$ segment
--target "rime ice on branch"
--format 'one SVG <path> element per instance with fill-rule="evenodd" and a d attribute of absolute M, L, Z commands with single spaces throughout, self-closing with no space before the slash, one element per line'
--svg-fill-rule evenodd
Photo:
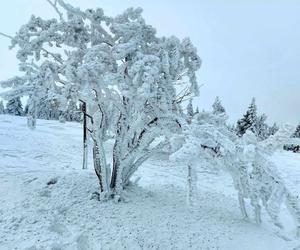
<path fill-rule="evenodd" d="M 93 118 L 93 123 L 89 127 L 94 145 L 93 153 L 95 171 L 98 177 L 102 196 L 118 198 L 124 186 L 128 184 L 130 178 L 141 164 L 164 146 L 169 134 L 179 129 L 181 125 L 178 117 L 180 103 L 186 95 L 198 94 L 198 89 L 195 72 L 199 69 L 201 62 L 194 47 L 189 39 L 180 40 L 175 37 L 157 37 L 155 29 L 146 23 L 141 15 L 142 9 L 129 8 L 122 14 L 115 17 L 109 17 L 105 15 L 102 9 L 90 9 L 83 11 L 68 4 L 61 0 L 53 2 L 49 1 L 59 16 L 59 20 L 54 18 L 47 20 L 35 16 L 31 17 L 28 23 L 23 25 L 12 40 L 12 47 L 18 47 L 17 57 L 20 62 L 20 69 L 24 75 L 2 82 L 2 86 L 13 87 L 5 96 L 12 96 L 29 95 L 31 100 L 30 111 L 34 120 L 41 100 L 49 100 L 54 101 L 60 105 L 60 110 L 65 111 L 71 101 L 77 103 L 79 98 L 88 103 L 88 111 Z M 103 141 L 108 131 L 112 134 L 114 141 L 112 163 L 104 150 Z M 158 143 L 154 143 L 157 137 L 164 138 Z"/>
<path fill-rule="evenodd" d="M 241 212 L 244 218 L 248 218 L 245 204 L 245 200 L 248 199 L 255 212 L 255 219 L 257 223 L 261 223 L 261 208 L 264 207 L 276 226 L 282 227 L 279 218 L 280 206 L 285 202 L 293 218 L 297 228 L 298 236 L 300 232 L 300 209 L 297 198 L 294 194 L 290 192 L 277 172 L 276 168 L 269 159 L 268 156 L 272 154 L 286 143 L 290 142 L 293 129 L 289 126 L 284 127 L 264 141 L 260 141 L 252 132 L 246 132 L 243 137 L 236 136 L 234 132 L 230 131 L 226 125 L 226 114 L 222 113 L 218 115 L 207 112 L 201 112 L 194 117 L 191 124 L 186 124 L 184 131 L 185 142 L 182 147 L 175 152 L 170 158 L 180 162 L 180 159 L 184 163 L 196 169 L 199 163 L 214 168 L 218 166 L 220 170 L 230 173 L 235 187 L 238 192 L 238 196 Z M 190 187 L 188 193 L 189 200 L 191 200 L 190 195 Z M 189 188 L 192 183 L 188 183 Z"/>

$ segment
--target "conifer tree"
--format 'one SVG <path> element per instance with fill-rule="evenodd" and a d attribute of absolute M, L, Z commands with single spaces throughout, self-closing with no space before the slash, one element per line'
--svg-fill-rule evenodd
<path fill-rule="evenodd" d="M 0 114 L 4 114 L 5 113 L 4 104 L 3 106 L 3 101 L 1 101 L 0 104 Z"/>
<path fill-rule="evenodd" d="M 191 121 L 194 115 L 193 105 L 192 102 L 192 98 L 191 100 L 190 98 L 189 103 L 187 106 L 187 119 L 188 123 L 191 123 Z"/>
<path fill-rule="evenodd" d="M 273 127 L 272 125 L 269 129 L 269 136 L 274 135 L 279 129 L 279 127 L 276 123 L 276 121 L 273 125 Z"/>
<path fill-rule="evenodd" d="M 220 101 L 218 96 L 217 96 L 212 106 L 213 110 L 213 114 L 217 114 L 215 115 L 221 114 L 226 112 L 225 108 L 222 106 L 221 101 Z"/>
<path fill-rule="evenodd" d="M 257 107 L 255 102 L 255 98 L 253 98 L 249 107 L 248 108 L 247 112 L 244 115 L 242 119 L 238 120 L 237 125 L 237 135 L 239 136 L 243 136 L 244 133 L 249 129 L 253 132 L 255 133 L 255 126 L 257 118 Z"/>
<path fill-rule="evenodd" d="M 24 114 L 22 104 L 20 98 L 21 97 L 15 97 L 17 98 L 13 98 L 9 100 L 6 106 L 6 113 L 15 115 L 20 116 L 22 116 Z"/>
<path fill-rule="evenodd" d="M 68 107 L 66 113 L 66 120 L 69 121 L 80 121 L 81 117 L 81 112 L 79 108 L 79 106 L 78 108 L 76 102 L 72 101 L 71 100 L 68 104 Z"/>
<path fill-rule="evenodd" d="M 24 108 L 24 115 L 26 116 L 27 115 L 29 111 L 29 107 L 28 103 L 27 103 Z"/>
<path fill-rule="evenodd" d="M 295 131 L 292 136 L 294 138 L 300 138 L 300 122 L 298 126 L 297 126 Z"/>
<path fill-rule="evenodd" d="M 267 139 L 270 135 L 270 129 L 268 125 L 265 122 L 267 118 L 268 117 L 264 114 L 261 114 L 263 115 L 257 117 L 254 126 L 254 133 L 259 140 L 263 140 Z"/>

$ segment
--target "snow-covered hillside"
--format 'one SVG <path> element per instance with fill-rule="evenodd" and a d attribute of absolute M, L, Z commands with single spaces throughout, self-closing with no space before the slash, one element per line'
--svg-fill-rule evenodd
<path fill-rule="evenodd" d="M 37 130 L 28 130 L 25 118 L 5 115 L 0 115 L 0 250 L 21 249 L 41 250 L 48 249 L 79 249 L 83 250 L 92 249 L 224 249 L 274 250 L 300 249 L 300 241 L 294 238 L 294 228 L 285 208 L 281 215 L 285 230 L 279 230 L 272 225 L 265 214 L 263 224 L 259 226 L 252 221 L 242 221 L 236 194 L 228 175 L 205 169 L 199 161 L 197 202 L 192 212 L 186 205 L 186 166 L 170 165 L 163 155 L 158 159 L 152 159 L 144 164 L 136 174 L 135 178 L 142 177 L 136 186 L 130 186 L 126 196 L 126 201 L 117 204 L 112 201 L 99 202 L 92 193 L 98 190 L 98 180 L 93 171 L 90 158 L 88 170 L 82 170 L 82 144 L 81 125 L 77 123 L 68 123 L 62 124 L 56 121 L 38 121 Z M 300 154 L 278 152 L 273 158 L 289 188 L 300 195 Z"/>

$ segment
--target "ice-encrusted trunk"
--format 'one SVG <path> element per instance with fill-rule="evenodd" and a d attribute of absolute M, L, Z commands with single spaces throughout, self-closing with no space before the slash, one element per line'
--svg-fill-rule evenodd
<path fill-rule="evenodd" d="M 170 120 L 168 118 L 145 115 L 145 113 L 132 115 L 128 112 L 120 113 L 117 124 L 115 136 L 115 140 L 112 152 L 112 165 L 113 165 L 110 182 L 110 189 L 113 195 L 120 195 L 125 186 L 129 183 L 131 177 L 144 162 L 157 152 L 160 152 L 161 148 L 165 145 L 165 141 L 163 140 L 154 145 L 152 144 L 161 134 L 161 126 L 170 126 Z"/>
<path fill-rule="evenodd" d="M 124 138 L 123 134 L 124 128 L 125 127 L 121 126 L 125 124 L 125 118 L 123 113 L 121 112 L 118 119 L 116 131 L 115 140 L 112 153 L 113 153 L 112 162 L 113 166 L 111 175 L 110 186 L 111 190 L 115 193 L 119 193 L 120 192 L 122 188 L 122 184 L 121 173 L 122 172 L 121 165 L 121 158 L 120 160 L 121 154 L 121 145 L 122 141 Z"/>
<path fill-rule="evenodd" d="M 27 126 L 31 129 L 35 129 L 36 127 L 36 118 L 34 114 L 28 114 L 27 117 Z"/>
<path fill-rule="evenodd" d="M 93 159 L 94 169 L 99 181 L 101 195 L 108 196 L 110 193 L 109 183 L 111 175 L 111 169 L 108 163 L 107 165 L 106 154 L 103 143 L 104 143 L 103 137 L 104 129 L 103 122 L 105 118 L 105 114 L 101 106 L 102 105 L 98 98 L 97 91 L 96 93 L 97 101 L 96 105 L 99 111 L 92 116 L 86 113 L 90 120 L 92 127 L 91 129 L 87 128 L 93 141 Z"/>
<path fill-rule="evenodd" d="M 27 124 L 28 128 L 33 129 L 37 128 L 36 127 L 37 113 L 37 107 L 36 102 L 34 99 L 30 104 L 28 108 L 29 110 L 28 109 L 27 120 Z"/>
<path fill-rule="evenodd" d="M 99 181 L 100 189 L 101 193 L 105 195 L 105 196 L 110 193 L 109 183 L 110 175 L 110 168 L 106 161 L 106 158 L 102 140 L 101 141 L 101 137 L 97 136 L 96 137 L 97 133 L 94 133 L 93 140 L 93 157 L 94 169 Z"/>

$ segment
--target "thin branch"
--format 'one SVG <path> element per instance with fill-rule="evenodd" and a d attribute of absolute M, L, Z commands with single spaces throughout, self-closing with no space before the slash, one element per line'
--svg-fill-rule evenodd
<path fill-rule="evenodd" d="M 104 117 L 104 113 L 100 104 L 98 93 L 96 89 L 93 89 L 95 93 L 97 102 L 98 102 L 98 107 L 101 113 L 101 117 L 100 128 L 104 127 L 103 126 Z"/>
<path fill-rule="evenodd" d="M 11 36 L 4 33 L 0 32 L 0 35 L 10 39 L 12 40 L 15 38 Z"/>
<path fill-rule="evenodd" d="M 173 99 L 173 103 L 180 103 L 185 100 L 185 97 L 189 97 L 188 100 L 190 97 L 191 93 L 192 94 L 190 90 L 188 89 L 186 89 L 185 93 L 182 94 L 184 95 L 179 96 L 178 95 L 174 101 Z"/>
<path fill-rule="evenodd" d="M 50 55 L 58 62 L 61 64 L 63 64 L 63 60 L 62 59 L 58 57 L 54 54 L 43 48 L 41 48 L 41 50 Z"/>
<path fill-rule="evenodd" d="M 56 11 L 59 16 L 61 21 L 64 21 L 63 16 L 63 15 L 59 10 L 57 7 L 57 1 L 55 0 L 54 4 L 51 0 L 46 0 L 54 9 Z"/>
<path fill-rule="evenodd" d="M 195 97 L 195 94 L 194 96 L 190 95 L 192 96 L 188 96 L 185 98 L 183 98 L 177 101 L 176 102 L 176 103 L 180 103 L 191 99 Z"/>
<path fill-rule="evenodd" d="M 177 75 L 176 80 L 181 80 L 183 76 L 187 74 L 188 71 L 187 70 Z"/>
<path fill-rule="evenodd" d="M 63 64 L 63 63 L 62 59 L 61 59 L 54 54 L 50 52 L 43 48 L 41 48 L 41 50 L 50 55 L 58 62 L 61 64 Z M 0 31 L 0 35 L 4 37 L 8 38 L 12 40 L 15 38 L 11 36 L 1 32 Z"/>

